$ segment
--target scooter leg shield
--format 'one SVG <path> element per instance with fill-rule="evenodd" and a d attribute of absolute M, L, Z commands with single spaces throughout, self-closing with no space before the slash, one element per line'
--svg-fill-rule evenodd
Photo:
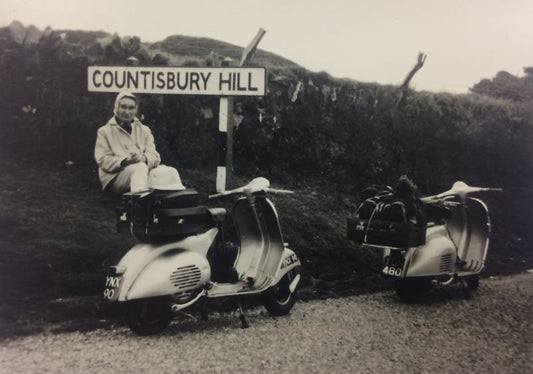
<path fill-rule="evenodd" d="M 283 241 L 279 219 L 273 203 L 267 199 L 258 197 L 255 201 L 255 207 L 250 206 L 248 202 L 244 199 L 239 200 L 234 208 L 234 215 L 239 231 L 241 238 L 241 248 L 235 264 L 235 268 L 242 278 L 252 280 L 254 289 L 262 289 L 268 287 L 277 272 L 283 257 L 285 247 Z"/>

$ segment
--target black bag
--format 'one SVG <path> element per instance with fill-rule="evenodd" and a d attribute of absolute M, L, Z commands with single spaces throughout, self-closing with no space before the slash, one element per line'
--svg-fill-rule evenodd
<path fill-rule="evenodd" d="M 423 205 L 418 198 L 412 196 L 400 198 L 392 194 L 387 194 L 366 199 L 360 205 L 353 216 L 347 219 L 347 238 L 356 242 L 365 244 L 400 248 L 417 246 L 425 244 L 426 228 L 427 223 L 424 212 Z"/>
<path fill-rule="evenodd" d="M 199 206 L 199 193 L 193 190 L 171 191 L 154 190 L 145 192 L 123 194 L 121 200 L 116 209 L 116 220 L 118 232 L 127 232 L 133 234 L 141 241 L 154 241 L 167 240 L 178 237 L 202 232 L 206 230 L 210 222 L 206 206 Z"/>

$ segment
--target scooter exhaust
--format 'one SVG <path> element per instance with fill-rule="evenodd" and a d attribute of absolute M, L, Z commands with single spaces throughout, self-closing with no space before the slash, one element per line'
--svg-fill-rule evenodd
<path fill-rule="evenodd" d="M 449 278 L 443 281 L 442 281 L 438 279 L 432 279 L 431 281 L 431 285 L 434 286 L 446 285 L 450 284 L 454 281 L 455 277 L 454 276 L 450 276 Z"/>
<path fill-rule="evenodd" d="M 200 297 L 204 296 L 205 292 L 200 292 L 198 295 L 191 300 L 185 303 L 181 304 L 173 303 L 171 304 L 171 308 L 172 312 L 177 312 L 188 307 L 196 302 Z"/>

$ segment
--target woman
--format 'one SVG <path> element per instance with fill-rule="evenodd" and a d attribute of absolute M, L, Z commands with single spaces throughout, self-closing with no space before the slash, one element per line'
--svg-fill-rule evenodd
<path fill-rule="evenodd" d="M 136 116 L 138 105 L 137 98 L 129 92 L 122 92 L 117 95 L 114 107 L 114 116 L 103 126 L 98 129 L 95 147 L 94 156 L 99 168 L 99 177 L 103 190 L 109 190 L 118 194 L 148 190 L 148 179 L 149 173 L 160 165 L 161 159 L 156 149 L 153 136 L 150 129 L 141 123 Z"/>

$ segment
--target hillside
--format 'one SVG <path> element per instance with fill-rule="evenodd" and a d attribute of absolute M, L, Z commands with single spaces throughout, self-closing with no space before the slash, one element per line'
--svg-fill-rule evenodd
<path fill-rule="evenodd" d="M 221 58 L 229 57 L 236 62 L 240 60 L 242 53 L 243 46 L 239 47 L 231 44 L 207 38 L 202 38 L 179 35 L 166 37 L 165 40 L 147 45 L 148 50 L 152 53 L 159 54 L 157 53 L 173 56 L 175 61 L 179 64 L 179 60 L 189 64 L 196 59 L 201 66 L 205 63 L 205 56 L 211 57 L 215 54 Z M 269 68 L 297 68 L 298 65 L 289 60 L 275 54 L 259 49 L 254 53 L 253 65 L 258 66 L 263 66 Z"/>
<path fill-rule="evenodd" d="M 477 86 L 481 93 L 457 95 L 410 91 L 398 106 L 398 87 L 340 80 L 323 73 L 310 72 L 279 56 L 260 50 L 251 62 L 268 68 L 268 92 L 265 97 L 236 99 L 234 116 L 235 138 L 234 169 L 236 185 L 259 175 L 269 178 L 275 186 L 296 190 L 294 197 L 276 197 L 286 239 L 304 261 L 303 298 L 338 296 L 364 292 L 388 286 L 376 273 L 378 254 L 364 250 L 345 239 L 345 218 L 353 212 L 363 188 L 374 183 L 394 185 L 400 175 L 407 174 L 418 184 L 421 195 L 442 192 L 458 179 L 473 185 L 503 187 L 504 193 L 486 199 L 491 211 L 493 234 L 485 275 L 510 273 L 533 267 L 532 242 L 533 145 L 533 104 L 528 93 L 516 100 L 509 96 L 490 94 L 500 87 L 521 87 L 528 92 L 532 81 L 529 75 L 518 82 L 500 77 Z M 2 170 L 0 196 L 4 209 L 0 210 L 0 302 L 3 321 L 15 321 L 23 310 L 28 320 L 35 319 L 52 298 L 98 295 L 102 285 L 105 268 L 116 261 L 134 240 L 114 231 L 113 201 L 99 190 L 93 152 L 96 130 L 109 118 L 115 94 L 87 93 L 87 66 L 124 64 L 128 57 L 135 56 L 141 65 L 209 66 L 226 57 L 238 58 L 241 48 L 209 39 L 172 36 L 158 43 L 144 44 L 138 37 L 121 37 L 101 31 L 41 30 L 16 23 L 0 30 L 0 69 L 4 88 L 0 93 L 0 150 Z M 209 97 L 182 97 L 166 95 L 141 95 L 140 114 L 152 130 L 165 163 L 179 168 L 186 185 L 204 192 L 213 192 L 216 166 L 218 99 Z"/>

